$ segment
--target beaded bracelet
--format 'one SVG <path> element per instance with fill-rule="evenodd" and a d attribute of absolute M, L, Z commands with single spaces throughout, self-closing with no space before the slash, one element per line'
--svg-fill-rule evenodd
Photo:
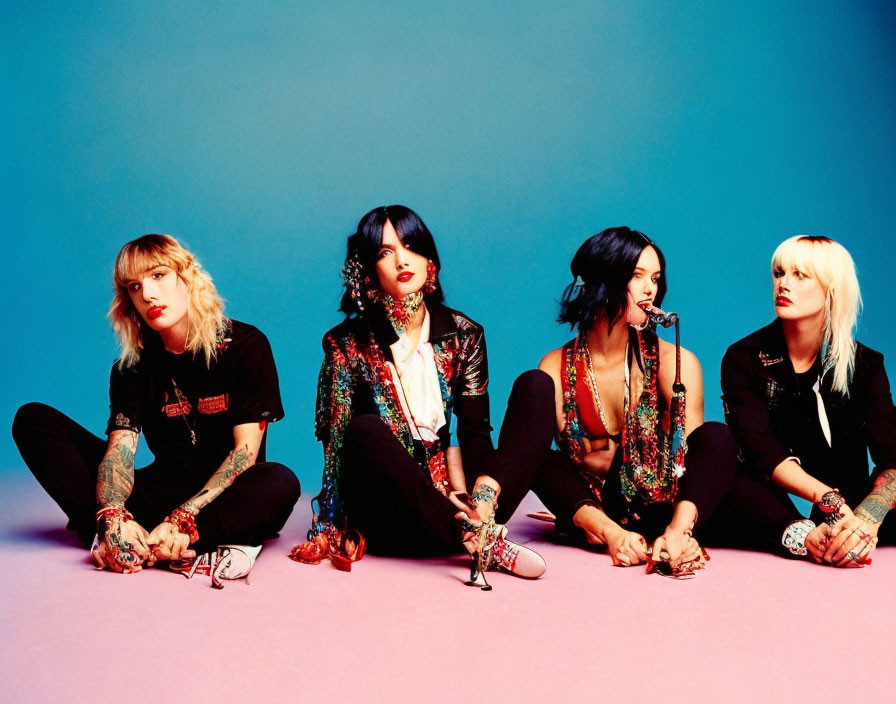
<path fill-rule="evenodd" d="M 199 534 L 196 528 L 195 521 L 195 516 L 182 508 L 176 508 L 163 521 L 173 524 L 177 529 L 181 533 L 188 536 L 191 544 L 196 542 L 199 538 Z"/>
<path fill-rule="evenodd" d="M 109 520 L 114 518 L 118 518 L 125 522 L 133 520 L 133 516 L 128 510 L 123 507 L 113 505 L 104 507 L 98 510 L 96 514 L 97 534 L 104 534 Z"/>
<path fill-rule="evenodd" d="M 839 509 L 845 504 L 844 499 L 837 488 L 823 494 L 817 505 L 819 509 L 825 516 L 824 520 L 827 524 L 832 526 L 844 516 Z"/>

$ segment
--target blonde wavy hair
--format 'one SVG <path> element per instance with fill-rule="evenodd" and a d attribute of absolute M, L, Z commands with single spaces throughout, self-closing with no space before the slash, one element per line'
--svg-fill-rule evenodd
<path fill-rule="evenodd" d="M 165 266 L 172 269 L 188 287 L 188 329 L 185 349 L 195 355 L 203 353 L 208 366 L 216 358 L 220 341 L 227 327 L 228 321 L 223 312 L 224 302 L 218 293 L 210 275 L 203 270 L 195 257 L 174 238 L 165 234 L 147 234 L 124 245 L 119 252 L 113 269 L 114 293 L 108 316 L 121 345 L 121 353 L 118 364 L 122 368 L 131 366 L 139 360 L 144 344 L 145 324 L 133 305 L 127 287 L 128 282 L 133 281 L 147 271 L 158 266 Z"/>
<path fill-rule="evenodd" d="M 860 290 L 854 262 L 850 254 L 842 245 L 827 237 L 799 235 L 787 239 L 778 246 L 772 257 L 772 272 L 778 269 L 796 269 L 809 275 L 820 283 L 826 294 L 824 328 L 822 342 L 824 373 L 833 373 L 832 389 L 845 396 L 849 395 L 848 387 L 854 370 L 856 344 L 855 339 L 855 328 L 862 304 Z"/>

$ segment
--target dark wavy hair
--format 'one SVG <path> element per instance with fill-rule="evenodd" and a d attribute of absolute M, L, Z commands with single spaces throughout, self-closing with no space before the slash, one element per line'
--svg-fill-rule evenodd
<path fill-rule="evenodd" d="M 644 234 L 626 227 L 615 227 L 606 229 L 585 241 L 577 251 L 570 266 L 574 281 L 567 286 L 563 294 L 558 322 L 567 323 L 580 331 L 589 330 L 598 320 L 607 319 L 611 328 L 622 318 L 628 306 L 627 288 L 641 254 L 646 247 L 653 247 L 657 254 L 662 272 L 654 304 L 660 308 L 666 292 L 665 259 L 659 247 Z"/>
<path fill-rule="evenodd" d="M 348 237 L 345 271 L 354 273 L 346 276 L 345 289 L 341 299 L 339 310 L 349 316 L 359 312 L 357 297 L 366 305 L 368 290 L 379 288 L 379 282 L 376 270 L 377 255 L 381 247 L 383 226 L 390 221 L 401 243 L 408 249 L 430 260 L 435 264 L 436 270 L 440 272 L 440 261 L 433 237 L 421 218 L 411 209 L 401 205 L 379 206 L 362 217 L 355 233 Z M 426 302 L 440 303 L 445 299 L 441 285 L 437 280 L 434 292 L 424 294 Z"/>

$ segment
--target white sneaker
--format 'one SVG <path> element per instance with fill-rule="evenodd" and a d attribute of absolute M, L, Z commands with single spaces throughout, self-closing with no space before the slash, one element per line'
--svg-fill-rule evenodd
<path fill-rule="evenodd" d="M 213 587 L 219 589 L 223 588 L 222 579 L 232 580 L 246 577 L 251 570 L 263 546 L 229 545 L 223 545 L 218 547 L 217 551 L 198 555 L 194 558 L 169 563 L 169 569 L 180 573 L 189 579 L 197 574 L 209 576 Z"/>
<path fill-rule="evenodd" d="M 218 547 L 217 562 L 213 574 L 213 579 L 239 579 L 248 575 L 254 565 L 255 560 L 262 549 L 261 545 L 256 546 L 238 545 L 223 545 Z"/>

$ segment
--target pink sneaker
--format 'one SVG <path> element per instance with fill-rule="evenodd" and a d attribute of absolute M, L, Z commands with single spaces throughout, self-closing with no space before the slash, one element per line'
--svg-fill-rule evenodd
<path fill-rule="evenodd" d="M 501 569 L 517 576 L 528 579 L 536 579 L 546 571 L 545 560 L 535 551 L 506 539 L 507 531 L 506 525 L 489 523 L 476 527 L 479 532 L 479 549 L 471 555 L 473 561 L 470 580 L 465 583 L 469 586 L 477 586 L 486 591 L 492 589 L 483 574 L 490 569 Z"/>
<path fill-rule="evenodd" d="M 493 559 L 493 565 L 522 578 L 531 579 L 539 578 L 546 570 L 546 564 L 544 560 L 538 553 L 531 549 L 513 542 L 505 538 L 496 540 L 492 553 Z"/>

